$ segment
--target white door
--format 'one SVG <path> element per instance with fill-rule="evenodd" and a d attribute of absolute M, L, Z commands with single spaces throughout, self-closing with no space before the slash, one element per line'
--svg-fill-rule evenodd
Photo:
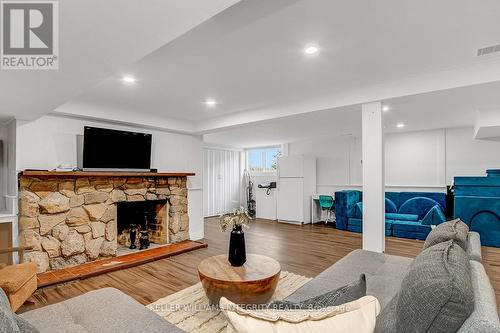
<path fill-rule="evenodd" d="M 281 178 L 278 192 L 277 205 L 277 216 L 278 220 L 298 222 L 303 222 L 303 178 Z"/>
<path fill-rule="evenodd" d="M 215 149 L 204 149 L 204 153 L 203 196 L 204 216 L 212 216 L 231 211 L 240 206 L 240 187 L 241 183 L 240 160 L 240 152 Z"/>
<path fill-rule="evenodd" d="M 279 172 L 279 177 L 303 177 L 303 155 L 296 155 L 294 156 L 288 156 L 280 157 L 278 162 Z"/>

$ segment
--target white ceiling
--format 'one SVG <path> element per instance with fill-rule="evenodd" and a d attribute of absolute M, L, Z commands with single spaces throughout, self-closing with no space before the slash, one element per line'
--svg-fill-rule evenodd
<path fill-rule="evenodd" d="M 47 113 L 85 91 L 89 88 L 162 46 L 234 3 L 239 0 L 133 0 L 67 0 L 59 2 L 59 61 L 59 70 L 0 70 L 0 122 L 12 117 L 20 119 L 33 119 Z"/>
<path fill-rule="evenodd" d="M 389 111 L 384 114 L 384 126 L 386 133 L 402 132 L 433 129 L 455 127 L 474 126 L 478 110 L 500 110 L 500 82 L 493 83 L 453 89 L 386 100 L 383 104 L 389 107 Z M 231 143 L 232 146 L 242 148 L 271 145 L 317 138 L 330 138 L 348 135 L 361 136 L 361 105 L 356 105 L 270 120 L 204 135 L 204 141 L 211 144 L 221 146 Z M 399 123 L 404 123 L 406 127 L 399 129 L 395 126 Z"/>
<path fill-rule="evenodd" d="M 500 43 L 499 0 L 484 0 L 480 3 L 467 0 L 369 0 L 332 1 L 328 0 L 243 0 L 170 43 L 165 45 L 133 65 L 120 68 L 115 74 L 64 105 L 57 108 L 59 112 L 140 124 L 187 132 L 205 133 L 266 120 L 369 101 L 500 80 L 500 54 L 476 57 L 476 49 Z M 301 50 L 307 43 L 316 43 L 320 48 L 320 53 L 311 57 L 305 56 Z M 125 73 L 134 75 L 140 82 L 132 86 L 124 86 L 119 78 Z M 208 97 L 216 99 L 219 103 L 216 108 L 208 108 L 202 103 Z"/>
<path fill-rule="evenodd" d="M 149 0 L 145 1 L 117 0 L 74 0 L 60 2 L 60 69 L 56 71 L 0 71 L 0 123 L 13 116 L 22 119 L 32 119 L 50 112 L 92 119 L 97 119 L 194 134 L 205 134 L 206 141 L 243 147 L 299 140 L 314 136 L 359 134 L 360 103 L 383 99 L 392 109 L 386 116 L 387 132 L 393 131 L 395 123 L 403 121 L 408 125 L 402 131 L 473 125 L 475 110 L 500 108 L 497 91 L 500 80 L 500 53 L 477 58 L 477 48 L 500 44 L 500 1 L 482 0 L 480 5 L 469 0 L 358 0 L 342 1 L 320 0 Z M 310 43 L 319 45 L 320 53 L 308 57 L 301 51 Z M 135 85 L 124 85 L 120 79 L 126 73 L 139 79 Z M 212 97 L 220 103 L 214 108 L 207 108 L 203 101 Z"/>

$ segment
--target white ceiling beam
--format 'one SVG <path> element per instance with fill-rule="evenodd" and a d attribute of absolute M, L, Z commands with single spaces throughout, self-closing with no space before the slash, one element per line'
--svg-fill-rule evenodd
<path fill-rule="evenodd" d="M 195 133 L 200 134 L 205 134 L 236 127 L 289 116 L 366 103 L 379 100 L 386 100 L 399 97 L 414 95 L 437 91 L 500 81 L 500 61 L 487 62 L 472 66 L 452 69 L 444 71 L 431 73 L 380 84 L 317 97 L 311 100 L 300 101 L 286 105 L 279 105 L 272 107 L 231 114 L 198 122 L 195 127 Z"/>
<path fill-rule="evenodd" d="M 477 139 L 500 141 L 500 110 L 496 109 L 494 110 L 478 110 L 477 115 L 476 122 L 474 128 L 474 138 Z"/>

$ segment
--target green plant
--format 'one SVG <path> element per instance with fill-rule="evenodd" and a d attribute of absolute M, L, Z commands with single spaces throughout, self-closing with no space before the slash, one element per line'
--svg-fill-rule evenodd
<path fill-rule="evenodd" d="M 248 227 L 249 222 L 251 218 L 247 210 L 242 207 L 236 209 L 232 212 L 230 212 L 223 214 L 219 217 L 219 222 L 221 231 L 224 232 L 226 231 L 228 227 L 240 226 L 244 227 Z"/>

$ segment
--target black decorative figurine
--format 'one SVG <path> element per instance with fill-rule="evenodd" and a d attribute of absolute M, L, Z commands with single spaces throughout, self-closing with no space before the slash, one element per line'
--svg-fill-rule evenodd
<path fill-rule="evenodd" d="M 136 245 L 135 245 L 137 233 L 136 225 L 134 224 L 130 224 L 130 245 L 129 249 L 136 249 Z"/>
<path fill-rule="evenodd" d="M 140 250 L 146 249 L 148 248 L 150 244 L 148 230 L 141 230 L 140 232 L 140 236 L 139 240 L 140 244 Z"/>
<path fill-rule="evenodd" d="M 243 230 L 241 225 L 234 225 L 231 232 L 229 250 L 228 260 L 232 266 L 237 267 L 242 266 L 246 261 L 246 250 L 244 234 Z"/>

